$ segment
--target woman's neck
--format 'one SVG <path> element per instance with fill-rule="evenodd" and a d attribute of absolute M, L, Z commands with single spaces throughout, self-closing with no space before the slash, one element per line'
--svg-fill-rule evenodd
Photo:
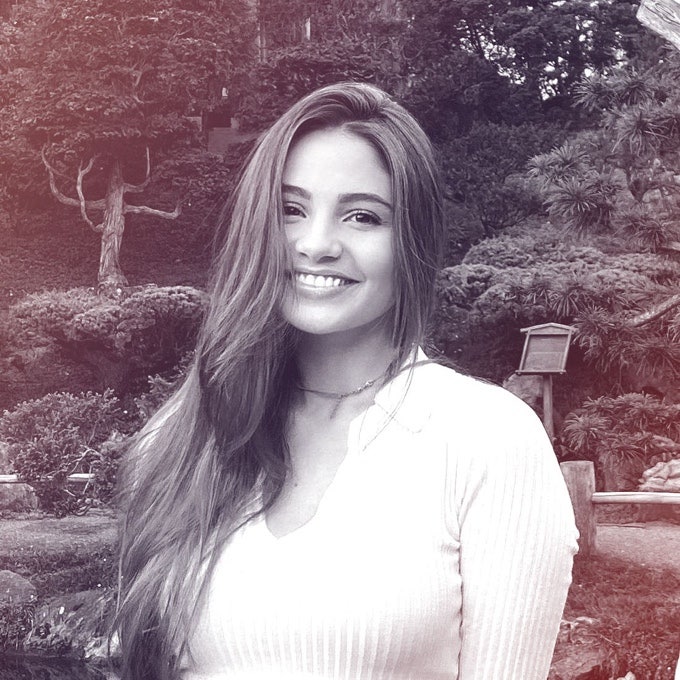
<path fill-rule="evenodd" d="M 342 394 L 362 387 L 369 381 L 375 380 L 378 387 L 379 379 L 386 373 L 396 354 L 387 332 L 381 332 L 352 337 L 351 342 L 340 334 L 318 335 L 303 335 L 298 345 L 296 358 L 302 387 Z"/>

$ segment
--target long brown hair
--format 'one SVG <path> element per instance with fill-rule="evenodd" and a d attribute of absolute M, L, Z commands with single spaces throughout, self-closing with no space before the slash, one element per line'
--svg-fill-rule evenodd
<path fill-rule="evenodd" d="M 262 136 L 245 167 L 231 203 L 223 212 L 224 243 L 216 257 L 210 286 L 211 302 L 200 333 L 194 360 L 180 389 L 142 431 L 124 466 L 123 482 L 125 511 L 121 549 L 119 603 L 116 625 L 123 655 L 123 680 L 151 680 L 177 677 L 177 660 L 185 651 L 201 597 L 220 549 L 230 534 L 248 519 L 253 499 L 261 496 L 265 508 L 277 497 L 286 476 L 287 454 L 285 426 L 296 370 L 294 362 L 295 335 L 279 315 L 290 265 L 284 236 L 281 190 L 283 170 L 288 151 L 296 139 L 312 129 L 339 127 L 364 138 L 379 152 L 391 176 L 394 205 L 396 300 L 393 319 L 394 373 L 424 336 L 443 237 L 441 197 L 436 165 L 429 141 L 413 117 L 381 90 L 365 84 L 342 83 L 317 90 L 299 101 Z"/>

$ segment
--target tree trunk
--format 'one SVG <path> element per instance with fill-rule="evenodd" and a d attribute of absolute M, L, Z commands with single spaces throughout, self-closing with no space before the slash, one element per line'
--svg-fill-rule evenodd
<path fill-rule="evenodd" d="M 124 287 L 128 285 L 119 263 L 119 255 L 125 226 L 124 203 L 125 186 L 119 159 L 114 159 L 111 167 L 105 199 L 105 207 L 102 225 L 100 259 L 98 278 L 98 285 L 100 289 L 115 289 Z"/>

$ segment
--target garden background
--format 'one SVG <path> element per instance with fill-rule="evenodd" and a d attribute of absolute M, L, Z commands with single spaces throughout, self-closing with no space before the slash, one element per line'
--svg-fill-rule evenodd
<path fill-rule="evenodd" d="M 566 374 L 554 380 L 557 458 L 593 460 L 600 489 L 636 489 L 646 469 L 680 458 L 680 276 L 680 55 L 636 21 L 637 2 L 614 0 L 331 0 L 322 4 L 297 0 L 27 0 L 3 1 L 0 5 L 0 404 L 0 474 L 15 472 L 35 490 L 3 494 L 3 515 L 9 519 L 87 514 L 101 520 L 100 539 L 67 543 L 55 552 L 21 545 L 0 550 L 0 567 L 33 583 L 32 598 L 6 601 L 0 613 L 0 643 L 5 651 L 32 649 L 75 656 L 84 654 L 74 631 L 53 618 L 55 599 L 89 590 L 87 605 L 103 622 L 115 583 L 115 550 L 111 532 L 116 471 L 127 441 L 180 380 L 206 303 L 205 285 L 221 209 L 254 138 L 290 104 L 320 85 L 345 80 L 373 82 L 389 91 L 417 117 L 435 143 L 445 177 L 448 242 L 429 345 L 464 370 L 500 383 L 508 380 L 541 413 L 540 391 L 534 381 L 515 378 L 524 338 L 520 328 L 547 322 L 570 324 L 576 329 Z M 602 679 L 633 671 L 640 678 L 669 678 L 678 651 L 680 584 L 676 578 L 598 559 L 578 566 L 566 618 L 598 645 Z M 65 481 L 74 472 L 94 473 L 94 481 L 83 488 Z"/>

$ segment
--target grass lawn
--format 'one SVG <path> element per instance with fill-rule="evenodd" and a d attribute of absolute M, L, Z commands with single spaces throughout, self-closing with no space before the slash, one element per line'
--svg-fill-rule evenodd
<path fill-rule="evenodd" d="M 645 568 L 631 562 L 611 557 L 596 556 L 586 561 L 577 559 L 563 620 L 576 623 L 566 635 L 572 641 L 573 652 L 597 647 L 607 662 L 602 666 L 609 672 L 591 680 L 609 680 L 621 677 L 631 671 L 637 680 L 673 680 L 680 647 L 680 578 L 676 572 Z"/>
<path fill-rule="evenodd" d="M 94 510 L 83 516 L 74 516 L 58 519 L 52 517 L 26 516 L 0 520 L 0 570 L 10 570 L 28 579 L 36 587 L 38 598 L 115 585 L 117 567 L 115 554 L 116 520 L 112 511 Z"/>

